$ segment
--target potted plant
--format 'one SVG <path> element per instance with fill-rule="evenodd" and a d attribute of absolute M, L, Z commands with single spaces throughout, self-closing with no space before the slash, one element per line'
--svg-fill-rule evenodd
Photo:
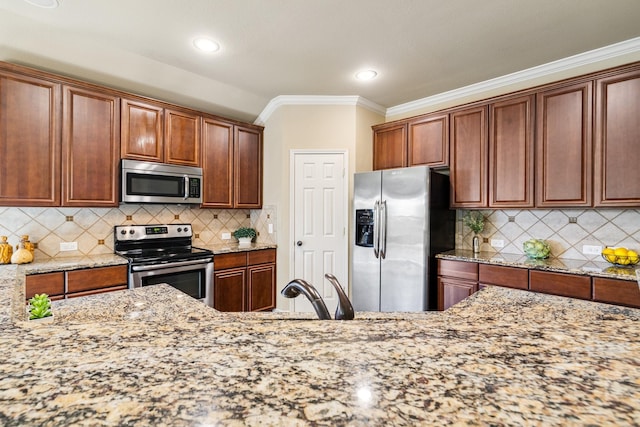
<path fill-rule="evenodd" d="M 53 314 L 51 310 L 51 300 L 47 294 L 37 294 L 29 300 L 28 315 L 29 313 L 29 320 L 44 319 L 51 321 L 53 320 Z"/>
<path fill-rule="evenodd" d="M 468 227 L 474 232 L 473 243 L 473 252 L 478 253 L 480 249 L 480 244 L 478 234 L 482 232 L 484 228 L 484 216 L 481 212 L 477 211 L 469 211 L 463 218 L 463 223 Z"/>
<path fill-rule="evenodd" d="M 240 245 L 246 245 L 250 244 L 254 237 L 256 237 L 256 233 L 255 229 L 247 227 L 241 227 L 233 232 L 233 236 L 238 240 Z"/>

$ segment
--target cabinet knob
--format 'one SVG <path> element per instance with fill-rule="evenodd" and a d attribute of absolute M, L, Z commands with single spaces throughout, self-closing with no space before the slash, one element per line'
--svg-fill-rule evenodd
<path fill-rule="evenodd" d="M 302 241 L 297 241 L 296 244 L 298 246 L 302 246 Z"/>

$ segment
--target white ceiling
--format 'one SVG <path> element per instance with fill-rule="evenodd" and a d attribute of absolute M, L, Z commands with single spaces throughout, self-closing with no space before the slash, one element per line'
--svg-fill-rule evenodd
<path fill-rule="evenodd" d="M 281 95 L 358 95 L 387 108 L 529 68 L 640 36 L 640 0 L 245 0 L 61 0 L 58 9 L 41 9 L 19 0 L 0 0 L 0 60 L 25 64 L 142 92 L 151 96 L 215 110 L 246 120 L 256 118 L 272 98 Z M 205 56 L 191 49 L 191 39 L 198 34 L 210 35 L 222 44 L 221 52 Z M 355 71 L 364 67 L 378 69 L 379 77 L 365 84 L 354 79 Z"/>

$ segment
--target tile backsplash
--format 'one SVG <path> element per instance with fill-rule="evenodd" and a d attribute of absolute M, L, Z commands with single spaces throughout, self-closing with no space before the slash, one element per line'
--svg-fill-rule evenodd
<path fill-rule="evenodd" d="M 485 216 L 485 226 L 481 236 L 485 242 L 481 243 L 481 251 L 488 251 L 518 254 L 523 254 L 522 243 L 532 238 L 545 239 L 551 245 L 552 257 L 585 260 L 601 260 L 600 255 L 586 255 L 582 253 L 583 245 L 612 246 L 622 246 L 636 250 L 640 250 L 640 209 L 567 209 L 563 210 L 480 210 Z M 456 249 L 472 249 L 473 232 L 463 225 L 462 219 L 468 210 L 458 210 L 456 226 Z M 504 240 L 504 247 L 498 248 L 491 247 L 491 239 Z"/>
<path fill-rule="evenodd" d="M 194 231 L 194 246 L 222 244 L 230 241 L 222 239 L 222 232 L 232 232 L 240 226 L 253 226 L 258 233 L 258 241 L 266 243 L 275 243 L 275 233 L 268 234 L 268 223 L 276 224 L 276 209 L 271 205 L 261 210 L 211 209 L 202 209 L 179 205 L 150 205 L 124 204 L 116 208 L 34 208 L 0 207 L 0 235 L 8 235 L 8 241 L 15 247 L 18 243 L 21 235 L 29 235 L 30 241 L 36 244 L 35 258 L 41 257 L 91 255 L 113 253 L 113 229 L 114 225 L 169 223 L 191 223 Z M 60 252 L 60 242 L 78 242 L 78 250 Z"/>

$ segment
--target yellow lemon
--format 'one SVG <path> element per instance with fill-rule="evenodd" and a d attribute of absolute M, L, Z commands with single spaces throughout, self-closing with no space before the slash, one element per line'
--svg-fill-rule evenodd
<path fill-rule="evenodd" d="M 603 257 L 608 261 L 612 263 L 615 263 L 616 257 L 612 248 L 608 247 L 606 247 L 602 252 Z"/>
<path fill-rule="evenodd" d="M 628 259 L 631 264 L 634 264 L 638 262 L 640 258 L 639 257 L 638 253 L 632 250 L 629 250 L 627 253 Z"/>
<path fill-rule="evenodd" d="M 615 263 L 622 265 L 628 265 L 629 263 L 628 250 L 623 247 L 619 247 L 621 248 L 616 248 L 614 251 L 615 259 L 616 257 Z"/>

